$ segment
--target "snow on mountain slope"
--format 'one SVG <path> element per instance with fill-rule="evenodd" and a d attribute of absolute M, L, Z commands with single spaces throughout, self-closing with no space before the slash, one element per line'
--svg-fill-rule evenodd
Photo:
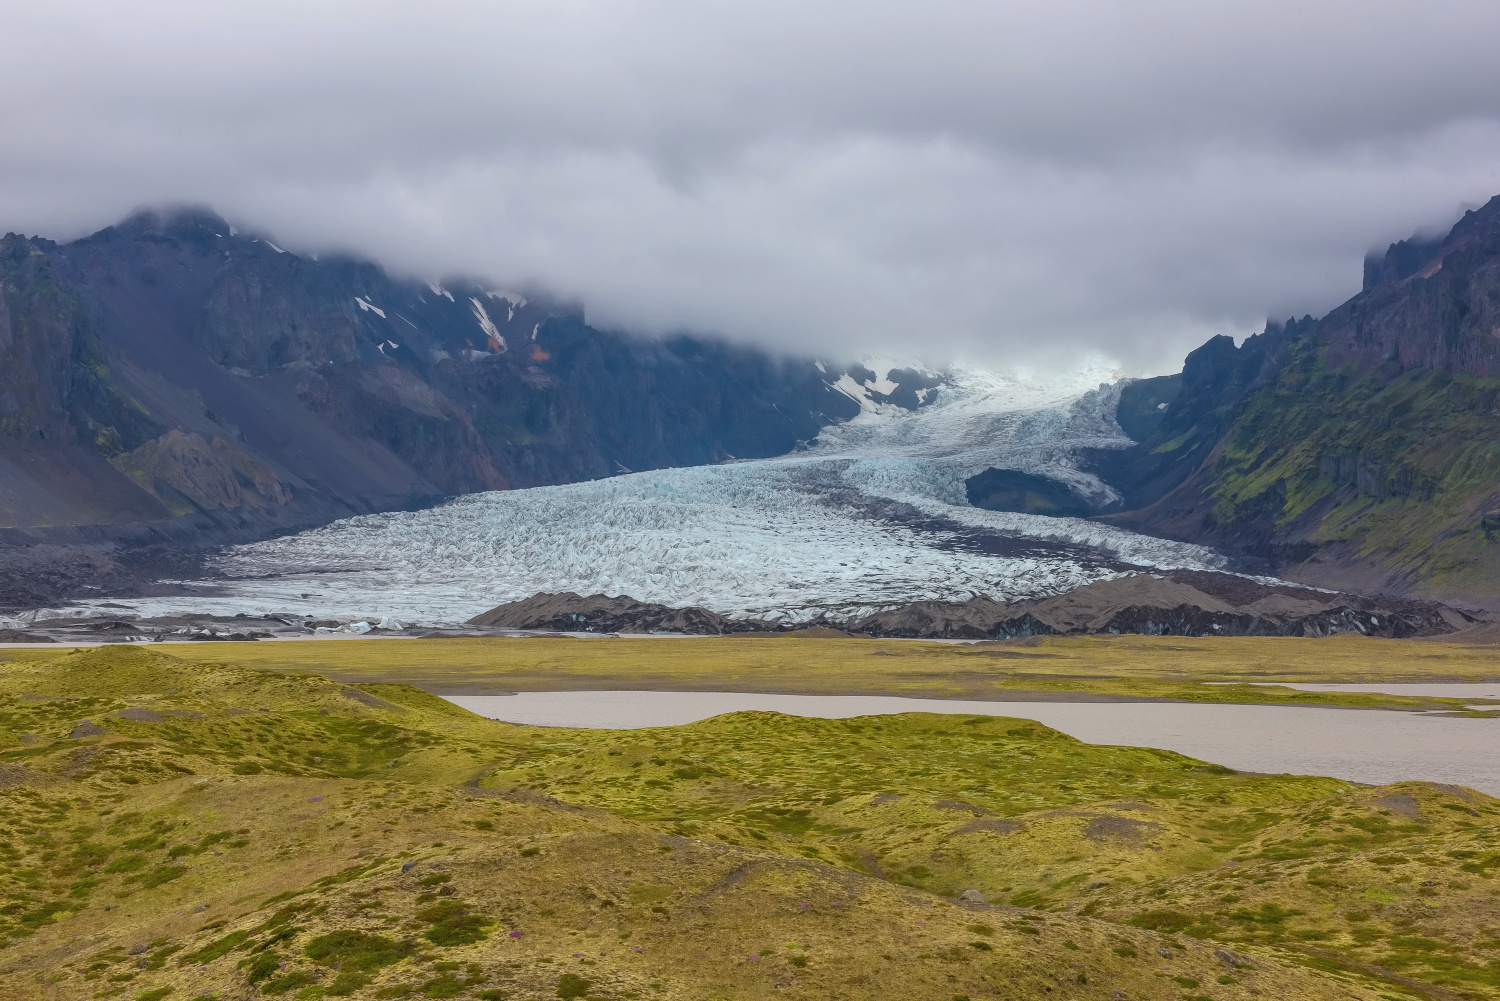
<path fill-rule="evenodd" d="M 1117 391 L 1103 371 L 1086 369 L 1053 383 L 1032 382 L 973 369 L 957 369 L 915 411 L 874 401 L 853 420 L 829 429 L 802 451 L 780 458 L 646 472 L 575 484 L 469 495 L 433 509 L 355 517 L 298 535 L 234 548 L 219 561 L 227 580 L 203 588 L 184 583 L 183 596 L 130 601 L 139 614 L 194 611 L 393 616 L 407 622 L 450 623 L 539 591 L 620 594 L 673 605 L 695 604 L 728 614 L 804 620 L 822 613 L 843 616 L 921 599 L 963 600 L 980 593 L 1003 599 L 1046 595 L 1138 568 L 1217 568 L 1223 562 L 1208 549 L 1141 536 L 1093 522 L 979 510 L 966 505 L 963 480 L 990 464 L 1053 476 L 1102 501 L 1112 496 L 1109 487 L 1071 464 L 1079 448 L 1129 445 L 1112 416 Z"/>

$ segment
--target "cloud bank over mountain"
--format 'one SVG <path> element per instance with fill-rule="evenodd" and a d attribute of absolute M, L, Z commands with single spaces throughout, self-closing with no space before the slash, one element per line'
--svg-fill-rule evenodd
<path fill-rule="evenodd" d="M 354 248 L 412 275 L 478 274 L 581 296 L 593 322 L 647 332 L 689 328 L 786 348 L 850 356 L 873 351 L 1039 367 L 1097 353 L 1136 373 L 1168 370 L 1210 333 L 1249 333 L 1269 315 L 1324 311 L 1358 289 L 1362 252 L 1500 192 L 1500 63 L 1492 58 L 1500 11 L 1490 3 L 1286 2 L 1001 5 L 972 3 L 602 2 L 246 3 L 64 1 L 8 10 L 0 40 L 0 228 L 67 238 L 107 224 L 142 203 L 202 201 L 300 251 Z"/>

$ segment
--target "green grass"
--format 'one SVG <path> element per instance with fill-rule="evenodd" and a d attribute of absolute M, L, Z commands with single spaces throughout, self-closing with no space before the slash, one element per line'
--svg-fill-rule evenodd
<path fill-rule="evenodd" d="M 163 989 L 190 1000 L 223 989 L 284 997 L 747 998 L 782 997 L 1094 997 L 1101 984 L 1135 998 L 1160 995 L 1164 964 L 1179 984 L 1218 997 L 1373 998 L 1421 989 L 1500 998 L 1494 967 L 1500 804 L 1475 792 L 1418 783 L 1375 789 L 1314 777 L 1238 775 L 1170 752 L 1088 745 L 1029 721 L 922 714 L 823 721 L 743 712 L 683 727 L 611 732 L 518 727 L 482 720 L 414 688 L 177 659 L 153 650 L 114 648 L 10 661 L 0 672 L 0 994 L 32 997 L 126 996 Z M 887 677 L 920 676 L 952 653 L 909 643 Z M 182 714 L 145 724 L 112 715 L 129 705 Z M 104 736 L 68 737 L 81 718 L 104 725 Z M 651 651 L 621 643 L 574 643 L 571 649 Z M 738 650 L 806 649 L 795 639 Z M 956 902 L 966 889 L 979 890 L 990 905 Z M 1231 970 L 1215 949 L 1251 957 Z M 384 647 L 428 657 L 417 643 Z"/>
<path fill-rule="evenodd" d="M 447 694 L 477 694 L 532 690 L 635 689 L 903 695 L 920 697 L 1013 698 L 1071 692 L 1139 698 L 1322 705 L 1428 707 L 1452 703 L 1345 693 L 1319 693 L 1207 682 L 1500 681 L 1496 644 L 1457 641 L 1393 641 L 1350 636 L 1311 641 L 1299 638 L 1051 637 L 967 645 L 927 642 L 785 636 L 572 639 L 557 637 L 171 644 L 172 655 L 212 665 L 199 682 L 204 693 L 219 698 L 225 664 L 285 672 L 292 678 L 309 672 L 355 684 L 395 683 Z M 339 742 L 326 748 L 347 766 L 377 770 L 385 764 L 379 755 L 417 738 L 382 718 L 339 719 L 322 719 L 322 730 L 302 737 L 304 755 L 320 756 L 318 742 L 339 727 Z M 27 709 L 44 717 L 72 719 L 89 704 L 76 700 L 85 690 L 105 695 L 154 690 L 150 681 L 123 676 L 110 688 L 79 687 L 73 672 L 48 671 L 31 694 L 75 696 L 66 703 L 31 703 Z M 0 649 L 0 660 L 20 672 L 57 656 L 57 650 Z M 282 720 L 244 715 L 238 719 L 249 739 Z M 225 733 L 225 753 L 235 752 L 235 734 Z M 348 705 L 340 696 L 310 709 Z M 152 726 L 183 728 L 176 720 Z M 232 703 L 244 709 L 259 708 L 242 700 Z"/>

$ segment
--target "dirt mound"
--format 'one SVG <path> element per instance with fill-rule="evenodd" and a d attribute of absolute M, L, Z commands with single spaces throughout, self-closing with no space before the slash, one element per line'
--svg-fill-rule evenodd
<path fill-rule="evenodd" d="M 811 638 L 852 638 L 855 634 L 839 629 L 824 625 L 816 625 L 811 627 L 790 630 L 782 634 L 790 637 Z"/>
<path fill-rule="evenodd" d="M 919 602 L 867 616 L 844 628 L 863 635 L 920 638 L 995 639 L 1060 634 L 1124 634 L 1204 636 L 1326 636 L 1345 632 L 1392 638 L 1451 634 L 1457 625 L 1475 621 L 1469 616 L 1437 603 L 1361 596 L 1276 583 L 1270 584 L 1228 574 L 1182 572 L 1164 576 L 1135 574 L 1085 585 L 1063 594 L 1025 602 L 1004 604 L 982 596 L 963 602 Z"/>
<path fill-rule="evenodd" d="M 715 635 L 755 628 L 761 624 L 732 620 L 720 614 L 695 606 L 679 608 L 639 601 L 628 596 L 613 597 L 599 594 L 584 597 L 570 591 L 557 594 L 541 593 L 520 601 L 502 604 L 469 620 L 468 625 L 515 630 L 608 633 L 641 633 L 664 632 Z"/>
<path fill-rule="evenodd" d="M 0 628 L 0 643 L 56 643 L 55 639 L 47 635 L 29 632 L 12 628 Z"/>
<path fill-rule="evenodd" d="M 1038 635 L 1049 635 L 1062 631 L 1036 617 L 1028 611 L 982 596 L 963 602 L 921 601 L 869 615 L 845 626 L 851 632 L 864 635 L 912 638 L 945 638 L 962 639 L 1017 638 Z"/>
<path fill-rule="evenodd" d="M 1372 598 L 1224 574 L 1185 571 L 1162 575 L 1139 573 L 1089 584 L 1060 595 L 1009 604 L 980 595 L 963 602 L 919 601 L 849 620 L 826 617 L 797 627 L 751 619 L 734 619 L 700 607 L 675 608 L 619 596 L 544 593 L 496 607 L 468 621 L 470 626 L 531 631 L 723 634 L 738 632 L 793 632 L 799 635 L 986 640 L 1069 634 L 1128 634 L 1198 636 L 1326 636 L 1345 633 L 1391 638 L 1445 635 L 1477 621 L 1468 614 L 1437 603 L 1395 598 Z"/>

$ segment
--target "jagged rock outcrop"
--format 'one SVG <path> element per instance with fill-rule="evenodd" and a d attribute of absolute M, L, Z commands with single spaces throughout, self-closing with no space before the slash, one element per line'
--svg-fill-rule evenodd
<path fill-rule="evenodd" d="M 988 468 L 964 481 L 970 505 L 990 510 L 1007 511 L 1062 517 L 1087 517 L 1096 512 L 1092 506 L 1062 483 L 1042 476 L 1011 470 Z"/>
<path fill-rule="evenodd" d="M 1088 467 L 1124 495 L 1127 511 L 1110 519 L 1150 534 L 1206 544 L 1256 561 L 1268 573 L 1342 589 L 1434 595 L 1493 606 L 1500 600 L 1500 377 L 1500 202 L 1500 197 L 1465 215 L 1444 237 L 1405 240 L 1367 262 L 1364 290 L 1324 317 L 1274 323 L 1239 346 L 1220 336 L 1190 354 L 1180 379 L 1143 380 L 1121 391 L 1121 423 L 1140 444 L 1134 449 L 1096 454 Z"/>
<path fill-rule="evenodd" d="M 195 509 L 205 512 L 251 506 L 288 505 L 293 495 L 269 465 L 251 457 L 218 436 L 209 441 L 196 432 L 186 434 L 176 429 L 119 457 L 114 463 L 170 508 L 186 514 Z"/>
<path fill-rule="evenodd" d="M 1318 337 L 1327 345 L 1326 362 L 1335 369 L 1351 362 L 1365 372 L 1388 364 L 1479 377 L 1500 377 L 1500 215 L 1500 195 L 1480 208 L 1467 211 L 1445 236 L 1431 240 L 1417 237 L 1391 245 L 1382 258 L 1367 260 L 1363 291 L 1319 321 Z"/>

